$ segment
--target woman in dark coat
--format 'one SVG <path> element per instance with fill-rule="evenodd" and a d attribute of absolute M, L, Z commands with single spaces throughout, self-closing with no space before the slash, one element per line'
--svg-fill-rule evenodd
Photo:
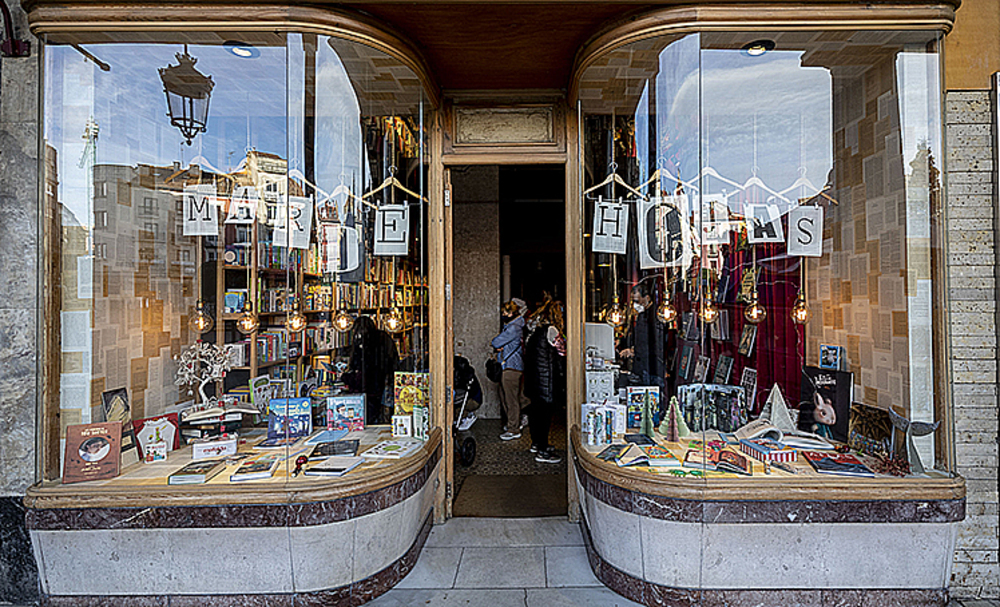
<path fill-rule="evenodd" d="M 548 437 L 552 416 L 557 406 L 563 402 L 565 397 L 565 343 L 561 302 L 549 302 L 535 314 L 537 325 L 526 341 L 524 363 L 525 395 L 532 401 L 529 413 L 529 423 L 532 442 L 531 452 L 535 452 L 535 461 L 543 463 L 559 463 L 562 459 L 549 444 Z"/>

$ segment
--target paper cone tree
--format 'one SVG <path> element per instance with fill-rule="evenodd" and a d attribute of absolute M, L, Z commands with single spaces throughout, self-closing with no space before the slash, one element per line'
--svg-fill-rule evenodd
<path fill-rule="evenodd" d="M 677 442 L 682 438 L 689 436 L 691 433 L 679 411 L 678 401 L 676 397 L 672 397 L 663 420 L 660 425 L 659 431 L 668 442 Z"/>
<path fill-rule="evenodd" d="M 793 419 L 786 402 L 777 383 L 775 383 L 772 388 L 765 405 L 760 415 L 760 419 L 767 419 L 776 427 L 782 431 L 794 432 L 797 428 L 797 424 Z"/>

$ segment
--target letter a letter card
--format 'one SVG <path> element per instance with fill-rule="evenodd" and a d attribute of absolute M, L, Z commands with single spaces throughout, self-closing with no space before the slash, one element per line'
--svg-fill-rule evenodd
<path fill-rule="evenodd" d="M 183 195 L 183 236 L 217 236 L 219 232 L 218 213 L 216 207 L 216 188 L 209 183 L 185 187 Z"/>
<path fill-rule="evenodd" d="M 252 186 L 238 186 L 235 190 L 230 202 L 229 209 L 225 223 L 228 224 L 247 224 L 252 225 L 256 218 L 259 201 L 259 196 L 256 188 Z"/>
<path fill-rule="evenodd" d="M 785 238 L 781 221 L 781 215 L 777 205 L 755 204 L 747 204 L 746 209 L 746 215 L 749 244 L 755 244 L 777 242 L 784 242 Z"/>
<path fill-rule="evenodd" d="M 621 202 L 606 201 L 601 198 L 595 201 L 592 246 L 592 252 L 622 254 L 626 253 L 626 241 L 628 230 L 628 205 Z"/>
<path fill-rule="evenodd" d="M 798 206 L 789 213 L 789 235 L 787 249 L 788 255 L 799 256 L 822 257 L 822 239 L 824 215 L 823 208 L 816 206 Z"/>

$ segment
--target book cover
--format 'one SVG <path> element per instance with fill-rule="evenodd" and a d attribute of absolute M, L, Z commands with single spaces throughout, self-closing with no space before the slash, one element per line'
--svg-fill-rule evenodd
<path fill-rule="evenodd" d="M 757 333 L 757 325 L 749 323 L 744 325 L 738 349 L 740 355 L 748 357 L 752 354 Z"/>
<path fill-rule="evenodd" d="M 180 442 L 179 422 L 177 413 L 170 413 L 165 415 L 142 419 L 132 421 L 133 429 L 138 445 L 140 458 L 145 460 L 146 444 L 165 442 L 168 452 L 179 448 Z"/>
<path fill-rule="evenodd" d="M 122 430 L 122 436 L 120 441 L 121 457 L 121 467 L 126 467 L 140 461 L 140 456 L 133 428 L 130 402 L 126 387 L 102 392 L 102 406 L 106 422 L 120 422 Z"/>
<path fill-rule="evenodd" d="M 238 482 L 270 478 L 282 459 L 281 453 L 267 453 L 244 460 L 236 471 L 230 477 L 230 482 Z"/>
<path fill-rule="evenodd" d="M 394 402 L 396 415 L 407 415 L 411 413 L 414 406 L 429 406 L 429 374 L 425 372 L 394 372 Z"/>
<path fill-rule="evenodd" d="M 412 437 L 413 433 L 412 420 L 412 415 L 392 415 L 392 434 L 394 438 Z"/>
<path fill-rule="evenodd" d="M 223 459 L 214 459 L 191 462 L 168 476 L 168 485 L 202 484 L 206 482 L 223 471 L 226 467 L 226 461 Z"/>
<path fill-rule="evenodd" d="M 627 434 L 623 437 L 626 443 L 640 445 L 650 445 L 655 444 L 654 439 L 650 437 L 645 434 L 639 433 L 633 433 L 631 434 Z"/>
<path fill-rule="evenodd" d="M 843 369 L 843 350 L 840 346 L 824 344 L 820 344 L 819 368 L 830 370 L 839 370 Z"/>
<path fill-rule="evenodd" d="M 733 357 L 726 355 L 720 355 L 718 359 L 712 383 L 719 384 L 728 384 L 729 382 L 734 361 Z"/>
<path fill-rule="evenodd" d="M 851 404 L 849 424 L 848 443 L 852 450 L 871 455 L 893 455 L 893 426 L 890 415 L 887 410 L 857 402 Z"/>
<path fill-rule="evenodd" d="M 730 449 L 724 449 L 717 452 L 716 463 L 716 469 L 720 471 L 728 472 L 746 476 L 752 476 L 752 464 L 749 458 L 742 454 Z"/>
<path fill-rule="evenodd" d="M 293 446 L 301 440 L 301 437 L 294 437 L 277 436 L 273 437 L 266 437 L 255 445 L 252 448 L 260 450 L 273 449 L 281 449 Z"/>
<path fill-rule="evenodd" d="M 418 450 L 424 443 L 415 439 L 409 438 L 396 438 L 391 440 L 383 441 L 377 444 L 363 453 L 362 455 L 367 458 L 398 459 L 408 456 Z"/>
<path fill-rule="evenodd" d="M 65 450 L 62 483 L 67 484 L 95 480 L 103 480 L 113 478 L 119 474 L 121 466 L 121 442 L 122 436 L 121 421 L 76 425 L 71 425 L 66 427 Z"/>
<path fill-rule="evenodd" d="M 310 445 L 313 444 L 327 443 L 343 439 L 349 432 L 347 429 L 337 429 L 335 430 L 323 430 L 310 437 L 305 443 Z"/>
<path fill-rule="evenodd" d="M 270 376 L 264 375 L 253 378 L 249 381 L 250 395 L 250 401 L 252 406 L 262 415 L 266 413 L 268 405 L 271 399 L 273 390 Z"/>
<path fill-rule="evenodd" d="M 424 441 L 428 440 L 430 431 L 430 412 L 429 407 L 421 406 L 414 406 L 412 415 L 413 422 L 413 436 L 419 440 Z"/>
<path fill-rule="evenodd" d="M 647 465 L 653 467 L 681 467 L 681 461 L 671 452 L 666 448 L 658 444 L 640 446 L 647 456 L 648 460 Z"/>
<path fill-rule="evenodd" d="M 706 356 L 698 356 L 693 378 L 695 382 L 704 383 L 707 379 L 708 370 L 710 363 L 710 358 Z"/>
<path fill-rule="evenodd" d="M 327 397 L 327 422 L 328 428 L 336 430 L 346 430 L 350 431 L 363 430 L 365 426 L 365 394 L 352 394 Z"/>
<path fill-rule="evenodd" d="M 348 440 L 342 440 L 320 443 L 316 445 L 309 457 L 310 461 L 323 459 L 334 456 L 353 456 L 357 455 L 359 447 L 359 439 L 352 439 Z"/>
<path fill-rule="evenodd" d="M 740 385 L 744 391 L 745 399 L 751 409 L 752 409 L 756 399 L 757 383 L 757 370 L 754 368 L 744 367 L 740 381 Z"/>
<path fill-rule="evenodd" d="M 648 456 L 638 445 L 632 444 L 628 444 L 626 448 L 619 453 L 615 460 L 616 464 L 620 467 L 646 465 L 649 460 Z"/>
<path fill-rule="evenodd" d="M 679 374 L 682 379 L 690 379 L 694 365 L 694 354 L 693 347 L 689 345 L 684 345 L 681 354 L 679 361 Z"/>
<path fill-rule="evenodd" d="M 874 477 L 874 473 L 852 454 L 827 451 L 818 452 L 814 451 L 801 451 L 802 455 L 813 467 L 818 473 L 843 476 Z"/>
<path fill-rule="evenodd" d="M 716 470 L 718 461 L 717 457 L 718 451 L 711 449 L 704 450 L 700 449 L 687 449 L 683 462 L 683 467 L 705 470 Z"/>
<path fill-rule="evenodd" d="M 362 457 L 342 456 L 331 456 L 316 464 L 304 470 L 304 475 L 309 476 L 341 476 L 354 469 L 364 461 Z"/>
<path fill-rule="evenodd" d="M 617 443 L 609 445 L 595 456 L 602 461 L 612 462 L 616 460 L 621 452 L 622 452 L 630 445 Z"/>
<path fill-rule="evenodd" d="M 692 312 L 685 312 L 682 316 L 682 336 L 685 341 L 699 341 L 701 334 L 697 315 Z"/>
<path fill-rule="evenodd" d="M 647 388 L 645 387 L 632 386 L 627 388 L 626 428 L 630 430 L 638 430 L 640 426 L 642 418 L 642 413 L 645 407 Z"/>
<path fill-rule="evenodd" d="M 303 438 L 312 433 L 311 402 L 309 398 L 284 398 L 280 399 L 270 399 L 268 413 L 268 438 L 282 437 L 293 438 Z"/>
<path fill-rule="evenodd" d="M 803 368 L 800 404 L 799 430 L 814 433 L 824 438 L 840 442 L 847 442 L 849 437 L 849 418 L 853 395 L 853 373 L 835 370 L 827 370 L 808 366 Z"/>

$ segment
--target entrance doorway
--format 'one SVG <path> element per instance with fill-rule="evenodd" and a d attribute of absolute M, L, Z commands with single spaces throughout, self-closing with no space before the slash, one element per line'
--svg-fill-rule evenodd
<path fill-rule="evenodd" d="M 564 166 L 545 165 L 493 166 L 451 167 L 453 290 L 452 316 L 456 358 L 462 356 L 473 366 L 483 394 L 471 426 L 457 435 L 456 442 L 467 436 L 475 437 L 477 448 L 475 459 L 467 467 L 455 458 L 453 516 L 514 517 L 562 516 L 567 514 L 567 493 L 565 375 L 558 378 L 560 397 L 547 410 L 533 402 L 527 407 L 528 425 L 522 429 L 520 438 L 501 440 L 505 427 L 517 427 L 519 419 L 508 424 L 497 385 L 486 378 L 485 361 L 494 354 L 489 341 L 501 330 L 500 306 L 515 297 L 525 302 L 530 316 L 549 300 L 562 301 L 565 294 L 564 201 Z M 532 452 L 531 422 L 535 422 L 536 436 L 545 435 L 559 462 Z M 548 434 L 544 435 L 545 409 L 552 415 Z M 456 416 L 462 404 L 460 390 L 456 404 Z"/>

